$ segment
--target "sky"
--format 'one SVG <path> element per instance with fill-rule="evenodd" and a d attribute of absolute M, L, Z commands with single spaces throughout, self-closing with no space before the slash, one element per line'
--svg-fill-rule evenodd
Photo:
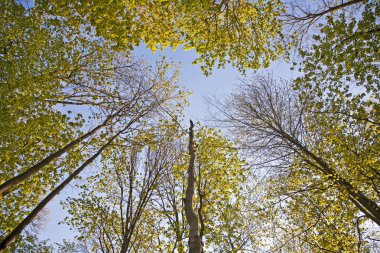
<path fill-rule="evenodd" d="M 181 64 L 181 72 L 179 84 L 193 93 L 189 98 L 190 106 L 185 109 L 185 118 L 187 121 L 190 117 L 193 121 L 199 121 L 206 124 L 205 119 L 209 118 L 208 111 L 207 97 L 214 96 L 221 98 L 228 96 L 234 89 L 241 79 L 248 78 L 254 74 L 253 71 L 247 72 L 246 76 L 241 75 L 236 69 L 229 65 L 222 69 L 214 69 L 211 76 L 206 77 L 201 70 L 199 65 L 191 64 L 196 59 L 197 55 L 194 50 L 189 51 L 185 51 L 180 48 L 173 52 L 170 48 L 163 51 L 152 54 L 149 50 L 145 49 L 143 45 L 135 50 L 135 56 L 145 60 L 152 65 L 164 55 L 167 59 Z M 276 77 L 287 78 L 292 78 L 292 73 L 290 70 L 290 65 L 284 62 L 278 61 L 271 64 L 271 68 L 259 70 L 257 73 L 268 73 L 272 74 Z"/>
<path fill-rule="evenodd" d="M 198 121 L 204 125 L 208 124 L 207 119 L 210 117 L 208 108 L 207 97 L 216 97 L 222 100 L 234 91 L 235 86 L 239 84 L 239 80 L 243 79 L 258 73 L 271 74 L 275 77 L 280 78 L 292 78 L 293 72 L 290 71 L 290 65 L 282 61 L 273 62 L 270 68 L 261 70 L 255 73 L 248 71 L 246 76 L 242 76 L 237 70 L 230 66 L 223 69 L 214 69 L 212 75 L 206 77 L 201 70 L 199 65 L 193 65 L 192 63 L 197 56 L 195 51 L 184 51 L 179 47 L 174 53 L 170 48 L 154 54 L 143 45 L 134 50 L 134 56 L 145 61 L 149 64 L 153 64 L 164 56 L 169 61 L 180 63 L 181 71 L 179 85 L 192 92 L 189 101 L 190 105 L 185 110 L 185 119 L 182 126 L 187 129 L 189 118 L 195 122 Z M 60 243 L 65 239 L 72 239 L 76 235 L 75 231 L 71 231 L 67 225 L 58 223 L 63 221 L 67 214 L 60 204 L 60 201 L 64 201 L 68 196 L 72 197 L 76 195 L 74 186 L 76 182 L 72 182 L 71 186 L 64 190 L 46 207 L 48 210 L 48 217 L 46 225 L 41 231 L 39 237 L 42 240 L 48 240 L 52 243 Z"/>

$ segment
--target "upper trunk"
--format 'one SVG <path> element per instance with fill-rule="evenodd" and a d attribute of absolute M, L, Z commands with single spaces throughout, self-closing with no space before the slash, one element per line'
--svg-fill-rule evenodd
<path fill-rule="evenodd" d="M 194 173 L 195 167 L 195 155 L 193 139 L 194 139 L 193 127 L 193 123 L 190 119 L 189 138 L 189 145 L 188 147 L 190 158 L 188 169 L 188 179 L 186 192 L 184 201 L 186 218 L 189 224 L 189 253 L 201 253 L 202 247 L 201 241 L 198 229 L 198 218 L 194 210 L 192 205 L 195 188 L 195 171 Z"/>

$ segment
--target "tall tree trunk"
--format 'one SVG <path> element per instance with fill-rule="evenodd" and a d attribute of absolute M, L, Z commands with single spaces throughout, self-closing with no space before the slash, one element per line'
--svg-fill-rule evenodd
<path fill-rule="evenodd" d="M 105 126 L 117 114 L 114 114 L 106 119 L 105 121 L 90 131 L 76 139 L 54 153 L 48 156 L 42 160 L 25 171 L 16 176 L 12 178 L 0 185 L 0 196 L 4 196 L 10 192 L 15 186 L 24 181 L 36 173 L 49 164 L 55 159 L 59 157 L 78 144 L 82 141 L 88 138 L 94 134 L 99 130 Z"/>
<path fill-rule="evenodd" d="M 139 194 L 139 200 L 135 208 L 133 208 L 133 190 L 136 187 L 132 184 L 135 182 L 131 174 L 130 179 L 128 201 L 128 210 L 125 216 L 125 226 L 123 229 L 123 239 L 121 248 L 119 253 L 125 253 L 130 252 L 130 250 L 133 245 L 132 237 L 135 231 L 138 227 L 138 223 L 142 216 L 146 206 L 150 200 L 158 180 L 160 179 L 163 167 L 160 166 L 156 163 L 154 163 L 153 167 L 153 171 L 146 172 L 150 169 L 147 166 L 145 169 L 145 175 L 143 180 L 143 184 L 141 190 Z M 135 170 L 137 174 L 137 169 L 132 166 L 131 170 Z M 132 213 L 132 207 L 134 210 L 134 213 Z M 148 157 L 149 160 L 149 154 Z"/>
<path fill-rule="evenodd" d="M 199 203 L 198 214 L 200 225 L 200 232 L 199 230 L 200 240 L 202 245 L 202 249 L 201 252 L 203 253 L 203 245 L 204 247 L 203 241 L 204 229 L 205 231 L 204 219 L 202 213 L 203 204 L 204 196 L 201 190 L 202 177 L 201 170 L 201 166 L 199 166 L 198 169 L 198 182 L 197 189 L 199 197 Z"/>
<path fill-rule="evenodd" d="M 105 148 L 109 146 L 114 140 L 116 138 L 128 127 L 132 124 L 130 122 L 125 128 L 117 133 L 92 156 L 87 160 L 78 168 L 64 181 L 45 197 L 31 212 L 8 236 L 4 238 L 0 245 L 0 253 L 4 252 L 7 246 L 15 240 L 17 236 L 19 236 L 22 232 L 33 220 L 38 214 L 54 197 L 58 195 L 61 190 L 62 190 L 77 176 L 103 152 Z"/>
<path fill-rule="evenodd" d="M 193 139 L 194 139 L 193 127 L 193 123 L 190 119 L 189 138 L 189 143 L 188 147 L 190 158 L 188 169 L 188 176 L 187 187 L 184 201 L 186 218 L 189 224 L 189 253 L 201 253 L 202 249 L 202 246 L 198 229 L 198 218 L 192 206 L 195 187 L 195 155 Z"/>

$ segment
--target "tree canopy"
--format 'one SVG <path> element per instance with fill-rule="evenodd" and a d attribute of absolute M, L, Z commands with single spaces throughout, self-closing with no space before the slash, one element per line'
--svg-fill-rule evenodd
<path fill-rule="evenodd" d="M 31 2 L 4 0 L 0 5 L 0 252 L 191 252 L 378 252 L 380 237 L 380 105 L 380 2 L 376 0 L 275 1 L 263 0 L 132 0 L 88 1 L 38 0 Z M 168 48 L 194 51 L 198 57 L 194 61 L 207 77 L 216 68 L 234 67 L 244 76 L 233 94 L 210 102 L 214 110 L 211 116 L 217 123 L 217 129 L 200 122 L 187 124 L 188 115 L 184 113 L 190 92 L 181 86 L 179 66 L 164 57 L 152 65 L 134 55 L 137 47 L 142 45 L 154 52 Z M 76 238 L 53 245 L 37 236 L 48 216 L 49 203 L 70 185 L 75 193 L 60 202 L 68 215 L 63 222 L 77 232 Z M 257 72 L 268 67 L 275 61 L 287 62 L 294 79 L 276 78 L 276 70 L 271 74 Z"/>

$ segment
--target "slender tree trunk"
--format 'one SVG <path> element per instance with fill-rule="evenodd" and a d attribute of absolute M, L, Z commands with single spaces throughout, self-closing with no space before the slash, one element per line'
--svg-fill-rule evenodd
<path fill-rule="evenodd" d="M 342 3 L 338 5 L 330 7 L 326 6 L 328 8 L 324 10 L 319 12 L 308 12 L 307 10 L 303 10 L 303 12 L 305 15 L 306 16 L 298 17 L 293 16 L 294 19 L 298 21 L 303 21 L 310 20 L 314 21 L 318 18 L 322 17 L 322 16 L 335 11 L 345 8 L 349 6 L 357 4 L 366 1 L 364 0 L 350 0 L 352 1 L 343 2 L 342 0 Z"/>
<path fill-rule="evenodd" d="M 184 246 L 182 242 L 182 236 L 180 232 L 178 226 L 176 229 L 176 237 L 177 243 L 178 253 L 185 253 Z"/>
<path fill-rule="evenodd" d="M 203 196 L 198 197 L 200 198 L 200 203 L 199 203 L 200 205 L 198 210 L 198 214 L 200 223 L 200 230 L 199 234 L 200 240 L 202 247 L 201 252 L 205 252 L 203 250 L 203 238 L 205 226 L 204 223 L 204 219 L 202 214 L 203 200 Z"/>
<path fill-rule="evenodd" d="M 197 189 L 199 197 L 199 203 L 198 214 L 200 225 L 200 229 L 199 234 L 202 247 L 202 248 L 201 252 L 205 252 L 203 250 L 204 243 L 203 245 L 203 238 L 205 227 L 204 223 L 204 219 L 202 213 L 203 204 L 204 196 L 201 191 L 202 174 L 201 173 L 201 166 L 199 166 L 198 169 L 198 182 Z"/>
<path fill-rule="evenodd" d="M 328 13 L 336 11 L 343 8 L 347 7 L 351 5 L 357 4 L 361 2 L 364 2 L 364 0 L 350 0 L 352 1 L 345 2 L 339 5 L 334 6 L 324 11 L 317 13 L 311 14 L 309 15 L 313 17 L 322 16 Z"/>
<path fill-rule="evenodd" d="M 188 176 L 187 187 L 184 201 L 186 218 L 189 224 L 189 253 L 200 253 L 202 250 L 202 246 L 199 234 L 198 227 L 198 218 L 194 210 L 192 205 L 195 188 L 195 177 L 194 172 L 195 168 L 195 155 L 193 139 L 194 139 L 193 127 L 193 123 L 190 119 L 189 138 L 189 145 L 188 147 L 190 158 L 188 169 Z"/>
<path fill-rule="evenodd" d="M 178 248 L 177 252 L 180 253 L 185 253 L 184 246 L 182 241 L 183 231 L 181 233 L 181 226 L 179 217 L 179 213 L 177 207 L 177 202 L 175 197 L 175 193 L 173 191 L 173 202 L 172 207 L 173 205 L 173 211 L 175 215 L 175 220 L 174 222 L 175 226 L 176 246 L 173 250 L 173 253 L 176 247 Z"/>
<path fill-rule="evenodd" d="M 131 124 L 128 124 L 128 126 L 116 134 L 104 145 L 92 156 L 87 160 L 78 168 L 64 181 L 45 197 L 31 212 L 8 236 L 4 238 L 0 245 L 0 253 L 4 252 L 7 246 L 15 240 L 17 236 L 19 236 L 22 232 L 33 220 L 38 214 L 54 197 L 58 195 L 61 190 L 62 190 L 77 176 L 103 152 L 105 148 L 107 148 L 114 140 L 116 138 Z"/>
<path fill-rule="evenodd" d="M 107 118 L 104 122 L 85 134 L 76 139 L 54 153 L 45 158 L 25 171 L 16 176 L 12 178 L 0 185 L 0 196 L 4 196 L 13 190 L 12 188 L 30 177 L 52 162 L 55 159 L 59 157 L 78 144 L 82 141 L 88 138 L 94 134 L 99 130 L 105 126 L 116 114 L 112 115 L 112 116 Z"/>

